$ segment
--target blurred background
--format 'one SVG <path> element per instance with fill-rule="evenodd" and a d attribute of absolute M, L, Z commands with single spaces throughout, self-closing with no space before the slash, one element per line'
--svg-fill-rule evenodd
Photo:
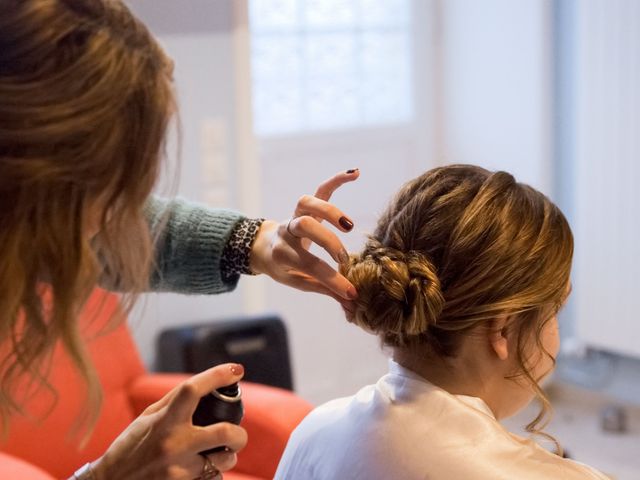
<path fill-rule="evenodd" d="M 362 178 L 338 192 L 333 200 L 355 220 L 355 232 L 341 237 L 350 249 L 358 249 L 390 196 L 403 182 L 432 167 L 450 162 L 473 163 L 492 169 L 504 169 L 549 195 L 569 217 L 576 239 L 572 297 L 561 318 L 563 347 L 558 369 L 548 387 L 558 414 L 549 429 L 576 459 L 594 465 L 620 479 L 640 479 L 640 241 L 640 202 L 636 194 L 640 175 L 640 0 L 269 0 L 129 0 L 130 5 L 150 27 L 173 58 L 180 108 L 181 139 L 171 138 L 165 190 L 217 207 L 234 208 L 252 217 L 289 218 L 298 197 L 338 171 L 358 167 Z M 386 358 L 376 339 L 349 325 L 331 299 L 295 292 L 260 278 L 243 278 L 234 294 L 207 298 L 150 294 L 130 319 L 141 353 L 150 368 L 157 364 L 156 338 L 166 328 L 266 312 L 279 314 L 287 326 L 295 392 L 315 403 L 350 394 L 386 373 Z M 529 410 L 507 424 L 515 430 L 532 418 Z"/>

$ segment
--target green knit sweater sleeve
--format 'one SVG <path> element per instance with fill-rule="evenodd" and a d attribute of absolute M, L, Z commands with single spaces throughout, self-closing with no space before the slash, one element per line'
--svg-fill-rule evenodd
<path fill-rule="evenodd" d="M 239 278 L 238 274 L 223 278 L 221 271 L 221 262 L 222 254 L 235 226 L 246 217 L 234 211 L 219 209 L 211 209 L 179 198 L 169 200 L 151 196 L 144 209 L 152 232 L 155 238 L 155 267 L 150 280 L 150 289 L 157 292 L 166 291 L 191 294 L 212 294 L 230 291 L 236 287 Z"/>

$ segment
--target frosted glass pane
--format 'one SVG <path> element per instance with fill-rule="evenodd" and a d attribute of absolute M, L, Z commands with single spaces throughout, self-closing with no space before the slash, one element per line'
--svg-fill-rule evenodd
<path fill-rule="evenodd" d="M 411 89 L 411 68 L 410 39 L 408 33 L 382 33 L 374 32 L 362 34 L 362 77 L 361 81 L 363 101 L 363 114 L 365 123 L 369 124 L 400 121 L 409 119 L 411 115 L 410 100 L 413 96 Z"/>
<path fill-rule="evenodd" d="M 365 78 L 361 84 L 361 92 L 363 99 L 363 123 L 370 125 L 406 121 L 412 117 L 412 108 L 410 103 L 411 95 L 411 85 L 408 77 L 403 75 L 388 75 Z"/>
<path fill-rule="evenodd" d="M 294 78 L 298 79 L 303 65 L 303 55 L 302 46 L 298 35 L 261 35 L 253 37 L 251 46 L 252 54 L 252 74 L 255 79 L 261 79 L 277 77 Z"/>
<path fill-rule="evenodd" d="M 307 75 L 311 78 L 318 76 L 330 76 L 335 75 L 339 76 L 350 75 L 355 75 L 357 58 L 356 43 L 356 39 L 354 35 L 350 33 L 343 34 L 339 33 L 336 34 L 330 34 L 308 35 L 306 41 L 306 48 L 304 54 L 305 61 L 307 65 Z"/>
<path fill-rule="evenodd" d="M 310 34 L 306 41 L 305 59 L 307 63 L 306 72 L 308 126 L 315 129 L 322 128 L 334 128 L 355 125 L 359 121 L 357 92 L 358 78 L 356 40 L 353 34 L 349 33 Z"/>
<path fill-rule="evenodd" d="M 306 92 L 308 127 L 312 129 L 328 129 L 353 126 L 360 123 L 359 106 L 357 91 L 358 83 L 356 77 L 347 73 L 331 77 L 316 77 L 309 80 Z"/>
<path fill-rule="evenodd" d="M 296 27 L 298 23 L 299 0 L 251 0 L 249 3 L 249 16 L 251 29 L 255 31 L 264 30 L 290 30 Z"/>
<path fill-rule="evenodd" d="M 360 0 L 361 24 L 365 27 L 399 27 L 407 25 L 410 19 L 410 0 Z"/>
<path fill-rule="evenodd" d="M 257 132 L 268 135 L 301 130 L 301 126 L 305 124 L 306 118 L 303 111 L 303 97 L 299 82 L 254 82 L 253 100 L 254 104 L 254 126 Z"/>
<path fill-rule="evenodd" d="M 318 28 L 353 27 L 358 19 L 356 12 L 356 0 L 303 0 L 306 26 L 311 29 Z"/>
<path fill-rule="evenodd" d="M 252 15 L 261 18 L 252 24 L 252 70 L 254 89 L 254 114 L 256 131 L 259 135 L 351 127 L 408 121 L 412 115 L 412 62 L 409 0 L 302 0 L 285 2 L 251 1 Z"/>
<path fill-rule="evenodd" d="M 411 56 L 411 47 L 408 33 L 367 32 L 362 34 L 361 39 L 362 50 L 361 57 L 365 76 L 376 75 L 383 72 L 392 72 L 401 69 L 407 69 L 409 65 Z"/>
<path fill-rule="evenodd" d="M 297 35 L 261 35 L 253 39 L 252 46 L 252 64 L 254 115 L 254 124 L 256 131 L 266 134 L 273 134 L 281 132 L 299 130 L 304 121 L 302 110 L 303 105 L 302 84 L 303 60 L 301 46 Z"/>

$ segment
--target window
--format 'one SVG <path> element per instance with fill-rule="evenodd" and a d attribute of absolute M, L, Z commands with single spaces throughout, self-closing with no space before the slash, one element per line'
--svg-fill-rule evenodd
<path fill-rule="evenodd" d="M 254 115 L 254 129 L 259 136 L 279 135 L 321 130 L 340 129 L 408 122 L 413 117 L 411 7 L 411 0 L 250 0 L 250 26 L 251 30 Z"/>

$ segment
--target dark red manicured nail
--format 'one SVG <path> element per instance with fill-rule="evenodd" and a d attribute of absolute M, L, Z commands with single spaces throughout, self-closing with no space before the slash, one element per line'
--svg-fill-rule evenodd
<path fill-rule="evenodd" d="M 352 174 L 359 170 L 360 169 L 356 168 L 354 169 L 350 169 L 345 172 L 348 174 Z"/>
<path fill-rule="evenodd" d="M 339 218 L 339 223 L 345 230 L 349 231 L 353 228 L 354 224 L 350 220 L 343 216 Z"/>

